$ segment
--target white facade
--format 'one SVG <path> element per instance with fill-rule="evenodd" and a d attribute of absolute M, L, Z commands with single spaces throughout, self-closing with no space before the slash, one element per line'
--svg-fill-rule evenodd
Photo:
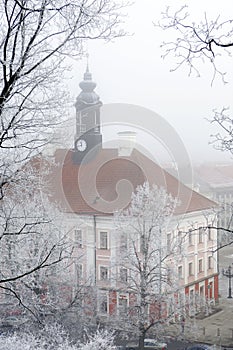
<path fill-rule="evenodd" d="M 179 216 L 175 216 L 167 233 L 167 245 L 172 240 L 177 239 L 180 243 L 180 257 L 175 261 L 170 261 L 179 282 L 180 294 L 192 298 L 204 297 L 214 301 L 218 296 L 218 268 L 217 241 L 217 231 L 208 227 L 207 218 L 213 225 L 214 215 L 211 211 L 205 212 L 195 212 Z M 89 281 L 99 289 L 99 308 L 100 314 L 105 313 L 110 314 L 110 303 L 108 290 L 119 290 L 120 285 L 119 280 L 124 277 L 125 271 L 120 271 L 116 263 L 119 244 L 119 237 L 115 229 L 113 216 L 87 215 L 80 216 L 73 214 L 67 214 L 67 228 L 76 243 L 76 248 L 74 252 L 74 256 L 77 260 L 77 264 L 82 266 L 78 271 L 82 270 L 82 282 Z M 121 309 L 124 305 L 129 303 L 129 298 L 127 294 L 117 291 L 116 307 Z M 81 231 L 81 242 L 75 240 L 75 234 L 77 237 L 77 230 L 79 237 Z M 74 267 L 71 272 L 77 275 L 77 271 Z"/>

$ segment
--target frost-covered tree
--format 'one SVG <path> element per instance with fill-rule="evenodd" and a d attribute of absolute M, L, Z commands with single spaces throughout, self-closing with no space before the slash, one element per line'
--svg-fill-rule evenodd
<path fill-rule="evenodd" d="M 49 284 L 59 281 L 69 267 L 73 247 L 73 243 L 67 233 L 67 228 L 62 224 L 63 219 L 62 214 L 50 203 L 46 197 L 29 185 L 26 179 L 20 178 L 15 184 L 9 187 L 9 194 L 2 199 L 0 215 L 0 289 L 1 311 L 2 315 L 12 313 L 23 306 L 28 309 L 37 317 L 42 313 L 45 306 L 49 302 L 48 295 Z M 27 174 L 29 182 L 32 178 L 35 186 L 36 182 L 36 177 L 29 170 L 27 166 Z"/>
<path fill-rule="evenodd" d="M 51 350 L 55 348 L 61 350 L 75 350 L 78 348 L 77 344 L 72 344 L 66 332 L 60 325 L 55 323 L 51 325 L 46 325 L 42 328 L 37 328 L 37 330 L 32 331 L 31 329 L 20 333 L 16 332 L 12 334 L 10 333 L 0 336 L 0 349 L 31 350 L 29 349 L 40 350 Z"/>
<path fill-rule="evenodd" d="M 80 0 L 76 1 L 52 0 L 0 0 L 0 7 L 0 126 L 0 242 L 1 262 L 0 287 L 1 291 L 19 297 L 17 286 L 19 281 L 24 284 L 26 288 L 36 291 L 41 295 L 41 287 L 38 283 L 41 274 L 43 278 L 48 275 L 47 270 L 67 257 L 70 246 L 62 226 L 53 224 L 62 221 L 48 209 L 46 196 L 47 192 L 45 177 L 47 169 L 46 164 L 41 164 L 40 158 L 35 158 L 41 151 L 42 147 L 52 140 L 54 128 L 58 128 L 66 116 L 68 110 L 67 105 L 68 101 L 64 86 L 64 77 L 71 58 L 80 58 L 83 52 L 82 44 L 83 40 L 100 38 L 107 39 L 123 35 L 118 26 L 121 22 L 119 12 L 123 4 L 108 0 Z"/>
<path fill-rule="evenodd" d="M 116 346 L 114 344 L 114 334 L 111 332 L 106 331 L 108 330 L 97 330 L 95 334 L 94 335 L 90 335 L 86 334 L 86 343 L 81 345 L 81 349 L 84 350 L 115 350 L 116 348 Z"/>
<path fill-rule="evenodd" d="M 47 325 L 40 329 L 35 332 L 27 332 L 2 335 L 0 338 L 0 349 L 4 349 L 11 350 L 9 349 L 20 350 L 51 350 L 55 349 L 60 350 L 90 350 L 115 350 L 114 341 L 114 335 L 106 331 L 98 331 L 94 334 L 86 334 L 86 341 L 82 344 L 71 341 L 68 335 L 64 329 L 58 324 L 53 324 L 51 325 Z"/>
<path fill-rule="evenodd" d="M 160 325 L 174 315 L 174 295 L 179 289 L 176 277 L 177 277 L 173 270 L 174 266 L 172 262 L 179 250 L 178 241 L 167 234 L 171 228 L 173 215 L 177 202 L 172 196 L 166 193 L 165 189 L 154 186 L 150 187 L 148 183 L 138 187 L 136 191 L 132 196 L 132 200 L 129 208 L 116 214 L 116 232 L 120 240 L 116 263 L 118 270 L 118 286 L 122 294 L 128 295 L 128 306 L 127 299 L 122 301 L 118 306 L 118 316 L 120 319 L 120 324 L 124 319 L 124 327 L 137 335 L 139 340 L 139 348 L 144 349 L 144 340 L 147 333 L 152 327 L 157 326 L 158 334 Z"/>
<path fill-rule="evenodd" d="M 73 228 L 68 226 L 63 213 L 51 203 L 46 193 L 34 188 L 37 183 L 40 190 L 41 185 L 38 181 L 43 179 L 33 171 L 28 163 L 26 170 L 29 182 L 33 179 L 33 186 L 22 186 L 28 183 L 22 179 L 9 189 L 11 193 L 3 199 L 0 214 L 0 309 L 3 318 L 27 310 L 29 311 L 28 316 L 32 316 L 41 322 L 51 319 L 65 320 L 68 314 L 75 313 L 85 326 L 84 318 L 85 314 L 83 304 L 84 299 L 91 293 L 90 280 L 82 280 L 82 284 L 78 284 L 75 277 L 75 268 L 83 257 L 81 252 L 77 250 L 77 244 L 74 238 Z M 76 219 L 76 227 L 83 222 Z M 46 167 L 41 172 L 47 176 Z M 46 192 L 46 180 L 42 185 Z M 20 192 L 21 198 L 17 198 Z"/>

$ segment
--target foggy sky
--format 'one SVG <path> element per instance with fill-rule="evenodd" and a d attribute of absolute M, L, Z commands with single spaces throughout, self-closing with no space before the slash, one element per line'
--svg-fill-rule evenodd
<path fill-rule="evenodd" d="M 94 80 L 97 84 L 96 91 L 100 96 L 103 103 L 126 103 L 138 105 L 152 110 L 164 118 L 176 131 L 182 139 L 189 154 L 193 161 L 222 160 L 232 159 L 231 155 L 214 150 L 210 144 L 210 135 L 215 133 L 219 130 L 209 123 L 205 118 L 211 119 L 212 109 L 230 106 L 232 101 L 232 88 L 233 78 L 232 59 L 224 55 L 219 61 L 224 70 L 228 72 L 227 79 L 229 84 L 225 85 L 217 78 L 211 88 L 212 70 L 210 65 L 200 65 L 201 77 L 188 77 L 188 68 L 179 70 L 175 72 L 169 72 L 175 63 L 174 57 L 170 57 L 164 61 L 161 57 L 162 53 L 160 45 L 163 40 L 170 39 L 168 34 L 157 28 L 151 23 L 159 20 L 161 11 L 165 10 L 166 4 L 177 10 L 185 2 L 181 0 L 166 1 L 162 0 L 136 0 L 135 4 L 127 10 L 128 14 L 124 28 L 133 35 L 117 39 L 109 43 L 98 41 L 88 43 L 87 47 L 89 55 L 89 66 Z M 196 21 L 203 17 L 205 10 L 210 18 L 220 14 L 223 19 L 228 17 L 228 13 L 232 14 L 233 6 L 232 0 L 222 0 L 220 9 L 219 3 L 215 4 L 211 1 L 189 0 L 188 2 L 192 17 Z M 73 61 L 73 70 L 68 84 L 74 100 L 80 91 L 78 84 L 82 80 L 84 71 L 86 67 L 86 59 L 79 61 Z M 107 132 L 103 137 L 108 138 Z M 230 112 L 233 116 L 233 107 Z"/>

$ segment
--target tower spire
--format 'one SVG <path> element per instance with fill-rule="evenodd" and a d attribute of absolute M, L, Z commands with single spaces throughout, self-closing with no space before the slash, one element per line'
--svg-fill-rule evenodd
<path fill-rule="evenodd" d="M 81 81 L 79 85 L 81 89 L 81 91 L 76 100 L 75 106 L 76 110 L 76 132 L 74 140 L 74 149 L 73 160 L 76 164 L 80 164 L 83 161 L 87 162 L 94 158 L 101 149 L 102 147 L 102 136 L 100 128 L 100 108 L 102 104 L 99 97 L 94 90 L 96 86 L 96 83 L 92 81 L 92 75 L 89 70 L 88 59 L 88 54 L 87 56 L 87 61 L 86 70 L 84 74 L 83 81 Z"/>

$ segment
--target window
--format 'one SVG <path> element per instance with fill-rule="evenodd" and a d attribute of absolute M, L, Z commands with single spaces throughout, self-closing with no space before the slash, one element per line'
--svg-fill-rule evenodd
<path fill-rule="evenodd" d="M 212 256 L 209 256 L 208 259 L 208 269 L 212 269 L 213 267 L 213 262 L 212 264 L 213 260 L 212 262 Z"/>
<path fill-rule="evenodd" d="M 178 244 L 182 244 L 182 231 L 178 231 L 177 240 L 178 238 Z"/>
<path fill-rule="evenodd" d="M 167 268 L 167 284 L 171 285 L 172 275 L 171 269 L 169 268 Z"/>
<path fill-rule="evenodd" d="M 181 279 L 183 278 L 183 267 L 182 266 L 178 266 L 178 278 Z"/>
<path fill-rule="evenodd" d="M 193 263 L 191 262 L 188 264 L 189 276 L 193 275 Z"/>
<path fill-rule="evenodd" d="M 78 248 L 82 248 L 83 247 L 82 234 L 82 230 L 78 229 L 76 229 L 74 230 L 74 234 L 75 244 L 76 244 Z"/>
<path fill-rule="evenodd" d="M 191 229 L 189 229 L 188 235 L 188 239 L 189 245 L 193 245 L 193 233 Z"/>
<path fill-rule="evenodd" d="M 170 251 L 171 249 L 171 234 L 169 234 L 171 233 L 167 234 L 167 251 Z"/>
<path fill-rule="evenodd" d="M 124 295 L 120 295 L 118 299 L 118 312 L 120 316 L 125 316 L 127 314 L 128 302 L 127 296 Z"/>
<path fill-rule="evenodd" d="M 198 232 L 199 236 L 199 243 L 203 243 L 204 237 L 204 231 L 202 227 L 199 227 L 199 234 Z"/>
<path fill-rule="evenodd" d="M 122 234 L 121 236 L 120 243 L 120 249 L 124 252 L 126 252 L 128 249 L 127 235 L 126 234 Z"/>
<path fill-rule="evenodd" d="M 189 294 L 190 300 L 190 306 L 193 306 L 194 304 L 194 300 L 195 302 L 194 297 L 195 299 L 194 290 L 190 290 Z"/>
<path fill-rule="evenodd" d="M 101 231 L 100 234 L 100 249 L 108 249 L 108 232 L 104 231 Z"/>
<path fill-rule="evenodd" d="M 86 131 L 86 124 L 81 124 L 80 127 L 80 133 L 85 133 Z"/>
<path fill-rule="evenodd" d="M 182 231 L 178 231 L 177 240 L 178 253 L 181 254 L 182 252 L 182 246 L 183 242 Z"/>
<path fill-rule="evenodd" d="M 119 278 L 120 276 L 120 281 L 123 282 L 127 282 L 128 278 L 128 273 L 127 269 L 122 267 L 121 269 L 120 267 L 120 274 Z"/>
<path fill-rule="evenodd" d="M 76 267 L 77 281 L 79 282 L 83 277 L 83 265 L 81 264 L 77 264 Z"/>
<path fill-rule="evenodd" d="M 139 238 L 140 244 L 140 252 L 144 253 L 145 252 L 145 248 L 146 242 L 145 244 L 146 238 L 145 240 L 145 236 L 142 232 L 142 235 L 141 233 Z"/>
<path fill-rule="evenodd" d="M 203 297 L 204 295 L 204 286 L 200 286 L 200 296 Z"/>
<path fill-rule="evenodd" d="M 210 227 L 208 227 L 208 239 L 210 242 L 213 238 L 212 237 L 212 231 Z"/>
<path fill-rule="evenodd" d="M 107 280 L 108 278 L 108 268 L 104 266 L 100 266 L 100 280 Z"/>
<path fill-rule="evenodd" d="M 203 259 L 200 259 L 198 262 L 199 273 L 202 272 L 203 272 Z"/>
<path fill-rule="evenodd" d="M 107 295 L 106 293 L 102 293 L 100 294 L 99 303 L 99 309 L 100 313 L 105 314 L 109 313 L 108 312 L 108 300 Z"/>

